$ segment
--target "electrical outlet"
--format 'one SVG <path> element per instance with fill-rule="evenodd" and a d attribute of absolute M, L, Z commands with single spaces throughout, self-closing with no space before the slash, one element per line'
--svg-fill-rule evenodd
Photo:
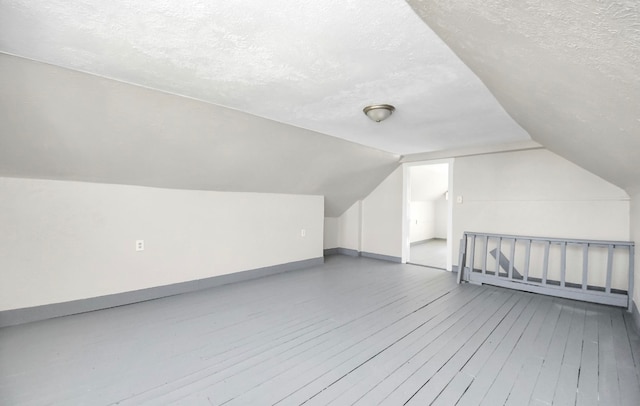
<path fill-rule="evenodd" d="M 135 244 L 136 250 L 137 251 L 144 251 L 144 240 L 136 240 L 136 246 Z"/>
<path fill-rule="evenodd" d="M 306 235 L 306 231 L 305 229 L 301 229 L 301 234 L 300 232 L 301 237 L 305 237 Z"/>
<path fill-rule="evenodd" d="M 463 197 L 464 196 L 460 195 L 456 197 L 456 201 L 458 204 L 462 204 L 463 202 Z"/>

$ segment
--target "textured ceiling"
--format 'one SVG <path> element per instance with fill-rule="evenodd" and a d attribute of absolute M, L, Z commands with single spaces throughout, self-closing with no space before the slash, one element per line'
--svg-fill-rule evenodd
<path fill-rule="evenodd" d="M 535 140 L 549 149 L 628 191 L 640 189 L 640 2 L 636 0 L 621 1 L 601 0 L 560 1 L 554 0 L 519 1 L 501 0 L 407 0 L 419 15 L 483 81 L 509 113 Z"/>
<path fill-rule="evenodd" d="M 0 175 L 83 180 L 183 188 L 321 194 L 326 196 L 328 215 L 335 216 L 371 191 L 398 163 L 398 155 L 529 140 L 528 134 L 542 145 L 627 190 L 640 189 L 640 14 L 638 1 L 585 0 L 569 1 L 446 0 L 298 1 L 180 1 L 0 0 Z M 390 103 L 399 108 L 389 120 L 377 125 L 362 115 L 361 108 L 369 103 Z M 331 137 L 338 137 L 374 148 L 354 144 Z"/>
<path fill-rule="evenodd" d="M 0 54 L 0 176 L 74 180 L 186 189 L 324 195 L 326 216 L 338 216 L 358 199 L 362 199 L 398 166 L 398 156 L 342 140 L 218 106 L 20 58 Z"/>
<path fill-rule="evenodd" d="M 479 145 L 528 140 L 528 135 L 503 109 L 483 84 L 402 0 L 329 0 L 325 1 L 277 0 L 262 2 L 251 0 L 226 1 L 218 0 L 111 1 L 75 0 L 0 0 L 0 52 L 11 54 L 201 100 L 398 154 L 408 154 Z M 369 121 L 362 112 L 364 105 L 389 102 L 397 107 L 396 114 L 380 125 Z"/>

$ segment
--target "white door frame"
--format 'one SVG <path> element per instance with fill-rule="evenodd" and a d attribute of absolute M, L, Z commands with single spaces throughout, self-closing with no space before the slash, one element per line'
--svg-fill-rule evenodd
<path fill-rule="evenodd" d="M 410 211 L 409 207 L 410 203 L 410 168 L 414 166 L 420 166 L 436 164 L 448 164 L 448 190 L 447 211 L 448 215 L 447 222 L 447 248 L 446 269 L 451 272 L 453 261 L 453 202 L 455 194 L 453 188 L 453 174 L 454 158 L 442 159 L 416 162 L 406 163 L 403 164 L 403 193 L 402 216 L 402 263 L 406 263 L 409 259 L 410 249 Z"/>

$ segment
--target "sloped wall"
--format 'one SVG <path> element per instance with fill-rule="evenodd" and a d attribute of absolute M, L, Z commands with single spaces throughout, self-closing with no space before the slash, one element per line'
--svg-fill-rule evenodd
<path fill-rule="evenodd" d="M 322 134 L 208 103 L 16 57 L 0 54 L 0 176 L 94 182 L 178 189 L 316 195 L 325 196 L 325 216 L 338 217 L 356 201 L 369 193 L 398 166 L 399 156 Z"/>
<path fill-rule="evenodd" d="M 183 282 L 298 261 L 322 257 L 323 241 L 323 196 L 315 196 L 172 190 L 146 187 L 43 180 L 0 178 L 0 311 L 69 301 Z M 135 252 L 135 240 L 145 241 L 145 251 Z M 301 236 L 301 229 L 305 229 L 306 236 Z"/>
<path fill-rule="evenodd" d="M 622 188 L 636 186 L 640 177 L 640 167 L 637 163 L 637 153 L 640 149 L 640 124 L 636 107 L 640 104 L 640 56 L 637 1 L 601 0 L 531 2 L 499 0 L 489 2 L 481 0 L 407 0 L 417 13 L 482 81 L 511 116 L 534 140 L 558 154 Z"/>

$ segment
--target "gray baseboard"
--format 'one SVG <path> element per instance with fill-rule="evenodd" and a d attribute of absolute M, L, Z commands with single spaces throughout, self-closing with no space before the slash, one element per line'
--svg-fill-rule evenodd
<path fill-rule="evenodd" d="M 380 254 L 366 252 L 362 252 L 352 249 L 338 247 L 338 248 L 325 249 L 324 252 L 325 256 L 334 255 L 344 255 L 354 257 L 364 257 L 397 263 L 401 263 L 401 258 L 399 257 L 391 256 Z"/>
<path fill-rule="evenodd" d="M 362 251 L 364 252 L 360 252 L 360 256 L 375 259 L 392 262 L 397 263 L 401 263 L 401 257 L 390 256 L 386 255 L 379 254 L 366 252 Z"/>
<path fill-rule="evenodd" d="M 442 241 L 446 241 L 446 238 L 441 238 L 435 237 L 433 238 L 416 241 L 410 243 L 410 246 L 413 246 L 429 242 L 430 241 L 437 240 Z"/>
<path fill-rule="evenodd" d="M 638 334 L 640 334 L 640 312 L 637 305 L 635 301 L 632 301 L 632 310 L 631 314 L 634 324 L 635 329 Z"/>
<path fill-rule="evenodd" d="M 339 248 L 331 248 L 327 249 L 324 249 L 323 252 L 323 256 L 327 256 L 338 255 L 339 253 Z"/>
<path fill-rule="evenodd" d="M 336 255 L 343 255 L 355 257 L 361 256 L 360 255 L 359 251 L 352 249 L 337 247 L 339 248 L 333 248 L 324 250 L 324 254 L 325 256 Z"/>
<path fill-rule="evenodd" d="M 191 281 L 114 294 L 91 298 L 19 309 L 0 311 L 0 328 L 20 324 L 93 311 L 156 299 L 210 288 L 227 284 L 249 280 L 285 272 L 321 265 L 324 261 L 323 257 L 314 258 L 250 270 Z"/>
<path fill-rule="evenodd" d="M 410 242 L 410 246 L 413 246 L 425 243 L 431 240 L 432 239 L 423 239 L 425 240 L 413 241 L 415 242 Z"/>
<path fill-rule="evenodd" d="M 343 255 L 354 257 L 356 257 L 360 256 L 360 254 L 357 250 L 344 248 L 338 248 L 338 254 Z"/>

